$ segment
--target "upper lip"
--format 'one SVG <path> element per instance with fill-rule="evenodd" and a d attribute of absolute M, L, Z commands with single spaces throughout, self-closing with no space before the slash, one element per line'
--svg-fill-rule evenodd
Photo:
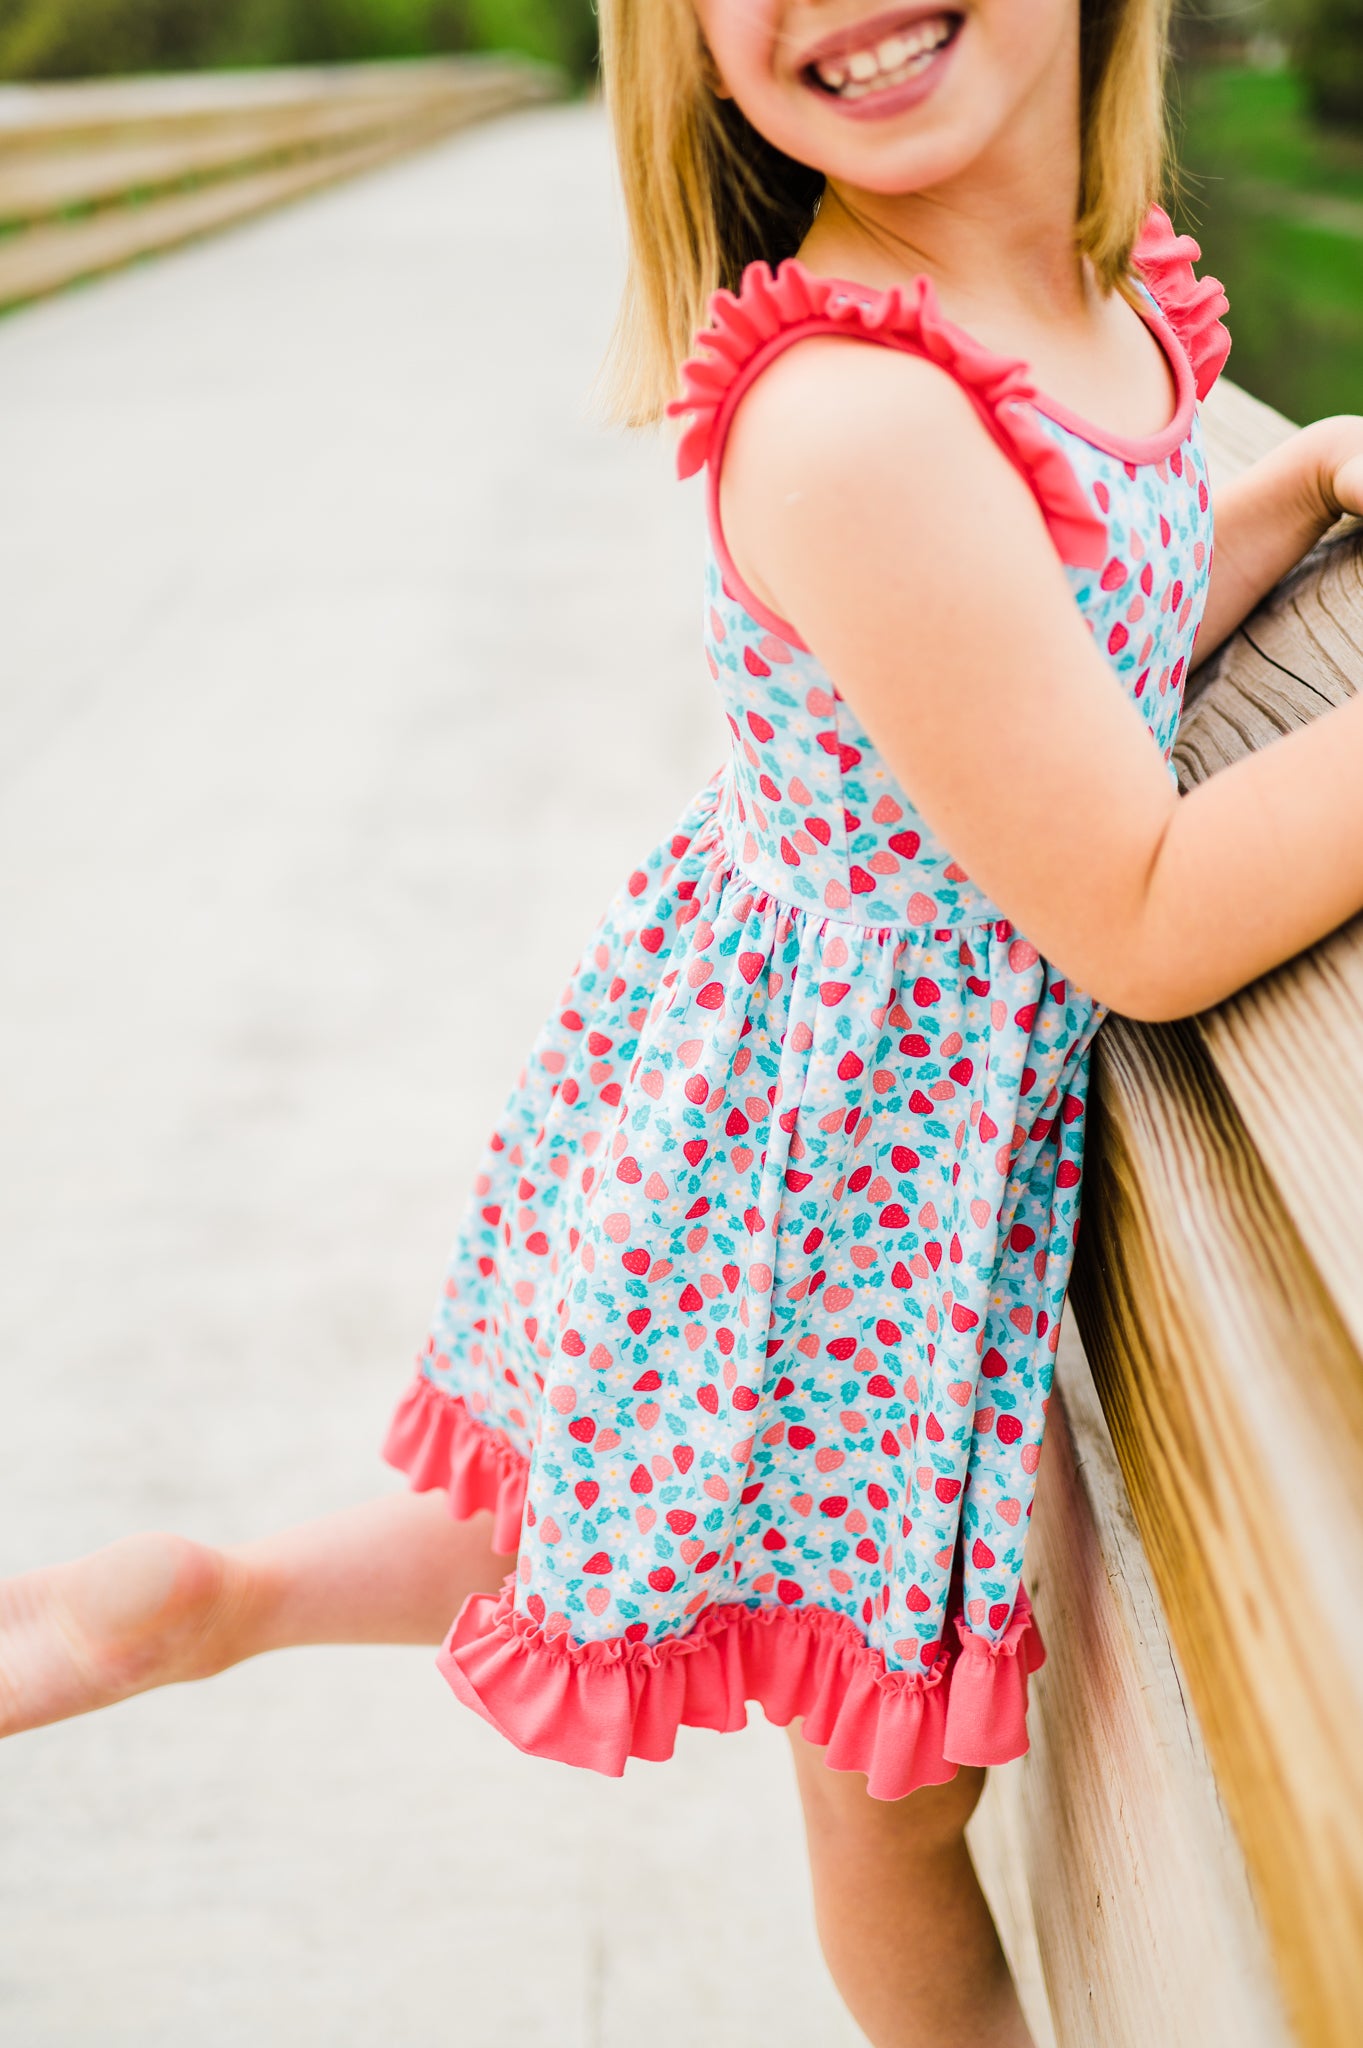
<path fill-rule="evenodd" d="M 829 35 L 806 51 L 800 61 L 800 70 L 835 60 L 860 50 L 870 49 L 889 38 L 930 20 L 955 17 L 957 9 L 929 5 L 890 9 L 870 17 L 865 17 Z"/>

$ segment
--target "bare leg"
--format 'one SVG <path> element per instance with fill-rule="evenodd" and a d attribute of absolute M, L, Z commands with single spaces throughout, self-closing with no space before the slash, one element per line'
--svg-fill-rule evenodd
<path fill-rule="evenodd" d="M 876 2048 L 1033 2048 L 988 1907 L 970 1861 L 962 1832 L 983 1790 L 984 1770 L 962 1768 L 947 1785 L 926 1787 L 895 1803 L 871 1799 L 861 1774 L 831 1771 L 823 1761 L 823 1751 L 805 1741 L 797 1726 L 789 1730 L 805 1817 L 817 1924 L 825 1959 L 848 2009 Z"/>
<path fill-rule="evenodd" d="M 397 1492 L 232 1549 L 216 1549 L 161 1532 L 126 1538 L 84 1558 L 0 1581 L 0 1737 L 82 1713 L 156 1686 L 206 1677 L 263 1651 L 302 1643 L 439 1643 L 468 1593 L 496 1590 L 515 1561 L 492 1551 L 490 1515 L 458 1523 L 450 1517 L 443 1495 Z"/>

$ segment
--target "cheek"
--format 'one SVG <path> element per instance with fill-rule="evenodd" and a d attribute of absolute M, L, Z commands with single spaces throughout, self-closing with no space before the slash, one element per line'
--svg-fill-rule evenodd
<path fill-rule="evenodd" d="M 778 79 L 783 0 L 693 0 L 696 17 L 723 95 L 732 98 L 753 124 L 765 135 L 784 95 Z M 657 4 L 657 0 L 642 0 L 645 5 Z"/>
<path fill-rule="evenodd" d="M 1077 64 L 1080 0 L 954 0 L 966 17 L 966 31 L 950 81 L 902 131 L 888 135 L 859 130 L 824 112 L 782 58 L 788 33 L 806 47 L 824 9 L 818 0 L 691 0 L 722 91 L 764 138 L 797 161 L 815 167 L 833 179 L 874 191 L 896 194 L 954 177 L 1024 110 L 1043 100 L 1060 121 Z M 875 0 L 863 0 L 868 17 L 876 12 Z"/>
<path fill-rule="evenodd" d="M 736 97 L 770 75 L 773 55 L 778 43 L 780 0 L 693 0 L 695 14 L 703 37 L 723 86 Z M 656 0 L 642 0 L 645 5 L 656 4 Z"/>
<path fill-rule="evenodd" d="M 798 160 L 809 161 L 809 111 L 805 89 L 781 71 L 780 0 L 695 0 L 696 12 L 722 96 L 731 99 L 752 127 L 767 141 Z"/>
<path fill-rule="evenodd" d="M 1069 62 L 1071 52 L 1078 52 L 1080 0 L 986 0 L 976 10 L 975 27 L 987 49 L 988 62 L 1001 80 L 1007 81 L 1014 96 L 1021 96 Z"/>

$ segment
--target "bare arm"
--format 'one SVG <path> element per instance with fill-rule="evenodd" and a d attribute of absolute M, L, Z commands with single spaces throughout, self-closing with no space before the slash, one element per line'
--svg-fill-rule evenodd
<path fill-rule="evenodd" d="M 1196 661 L 1202 661 L 1233 632 L 1265 596 L 1337 520 L 1342 511 L 1363 505 L 1363 418 L 1345 414 L 1321 420 L 1298 432 L 1215 493 L 1215 547 L 1207 603 L 1196 645 Z"/>
<path fill-rule="evenodd" d="M 1151 1020 L 1186 1015 L 1213 1003 L 1327 933 L 1363 905 L 1363 696 L 1179 797 L 1140 714 L 1093 643 L 1029 489 L 983 429 L 963 393 L 930 363 L 842 339 L 815 339 L 788 350 L 742 400 L 726 450 L 721 509 L 731 553 L 754 589 L 799 630 L 945 845 L 1017 925 L 1080 989 L 1126 1014 Z"/>

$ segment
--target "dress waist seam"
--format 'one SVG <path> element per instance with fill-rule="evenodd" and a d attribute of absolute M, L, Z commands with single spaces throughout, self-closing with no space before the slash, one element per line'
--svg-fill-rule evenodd
<path fill-rule="evenodd" d="M 938 924 L 904 919 L 872 922 L 844 916 L 819 905 L 798 902 L 775 891 L 741 865 L 725 835 L 717 811 L 719 792 L 715 791 L 715 807 L 693 837 L 694 850 L 708 855 L 707 865 L 711 873 L 725 873 L 783 911 L 814 922 L 886 937 L 931 937 L 944 942 L 954 936 L 986 932 L 1004 941 L 1018 935 L 1012 921 L 1001 916 L 964 919 Z"/>

